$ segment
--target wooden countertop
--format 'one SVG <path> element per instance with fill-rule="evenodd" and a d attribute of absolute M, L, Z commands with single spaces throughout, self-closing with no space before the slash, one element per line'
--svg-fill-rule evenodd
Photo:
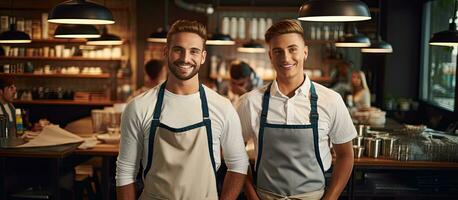
<path fill-rule="evenodd" d="M 43 147 L 38 147 L 16 148 L 4 148 L 0 149 L 0 157 L 20 157 L 43 158 L 63 158 L 72 154 L 77 148 L 80 144 L 81 143 L 75 143 L 71 144 L 67 144 L 55 146 Z"/>
<path fill-rule="evenodd" d="M 361 157 L 363 158 L 355 158 L 354 165 L 356 167 L 373 167 L 382 168 L 387 167 L 385 168 L 396 167 L 405 167 L 423 169 L 439 168 L 448 169 L 446 168 L 453 169 L 458 169 L 458 163 L 448 162 L 425 161 L 401 161 L 395 160 L 381 159 L 377 159 L 365 157 Z"/>
<path fill-rule="evenodd" d="M 101 156 L 117 156 L 119 152 L 119 144 L 110 144 L 100 143 L 102 144 L 98 144 L 94 147 L 89 149 L 77 149 L 73 152 L 77 155 L 82 155 Z"/>

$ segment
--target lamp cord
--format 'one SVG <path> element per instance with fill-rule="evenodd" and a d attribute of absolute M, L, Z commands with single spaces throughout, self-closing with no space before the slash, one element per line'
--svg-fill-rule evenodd
<path fill-rule="evenodd" d="M 452 23 L 455 23 L 453 22 L 457 19 L 457 15 L 456 15 L 458 8 L 458 2 L 457 4 L 458 0 L 455 0 L 455 6 L 452 21 L 453 19 Z"/>
<path fill-rule="evenodd" d="M 169 27 L 168 28 L 169 21 L 168 23 L 169 7 L 169 0 L 164 0 L 164 13 L 165 17 L 164 15 L 163 25 L 164 31 L 168 31 Z"/>

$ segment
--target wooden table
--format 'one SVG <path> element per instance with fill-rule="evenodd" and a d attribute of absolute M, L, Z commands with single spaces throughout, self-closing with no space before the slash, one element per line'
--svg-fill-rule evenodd
<path fill-rule="evenodd" d="M 1 176 L 0 185 L 0 199 L 7 199 L 8 188 L 6 183 L 7 165 L 7 159 L 28 158 L 32 158 L 49 159 L 51 163 L 51 170 L 52 174 L 50 175 L 51 183 L 52 194 L 55 199 L 60 199 L 59 184 L 59 179 L 62 174 L 61 168 L 63 159 L 72 154 L 79 145 L 79 144 L 69 144 L 56 146 L 46 147 L 20 148 L 6 148 L 0 149 L 0 178 Z M 34 167 L 32 163 L 31 167 Z"/>
<path fill-rule="evenodd" d="M 95 156 L 102 157 L 101 184 L 102 195 L 102 199 L 106 200 L 115 199 L 112 195 L 115 191 L 111 184 L 114 179 L 114 174 L 110 172 L 112 172 L 114 168 L 113 164 L 115 161 L 119 151 L 119 144 L 105 144 L 97 144 L 94 148 L 86 149 L 76 149 L 74 152 L 75 155 L 91 156 Z"/>

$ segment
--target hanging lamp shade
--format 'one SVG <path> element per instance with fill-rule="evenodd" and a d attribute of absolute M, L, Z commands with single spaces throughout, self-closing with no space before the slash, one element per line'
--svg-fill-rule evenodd
<path fill-rule="evenodd" d="M 335 44 L 336 47 L 342 47 L 347 48 L 354 47 L 358 48 L 363 47 L 369 47 L 371 44 L 369 38 L 364 35 L 359 33 L 356 27 L 353 23 L 352 25 L 347 25 L 347 30 L 346 34 L 342 37 L 340 37 L 338 41 Z"/>
<path fill-rule="evenodd" d="M 358 21 L 362 21 L 371 19 L 370 12 L 368 6 L 364 3 L 358 0 L 306 0 L 302 6 L 300 7 L 298 19 L 304 21 L 310 21 L 333 22 L 341 22 Z"/>
<path fill-rule="evenodd" d="M 261 44 L 257 43 L 253 40 L 252 40 L 247 43 L 243 44 L 243 46 L 242 47 L 238 47 L 237 50 L 238 52 L 247 53 L 265 53 L 266 51 L 264 47 Z"/>
<path fill-rule="evenodd" d="M 97 38 L 101 37 L 101 36 L 96 27 L 92 25 L 88 25 L 68 24 L 60 24 L 56 29 L 54 35 L 55 38 Z"/>
<path fill-rule="evenodd" d="M 380 36 L 377 36 L 377 39 L 373 41 L 371 41 L 371 45 L 369 47 L 365 48 L 361 48 L 361 52 L 366 53 L 392 53 L 393 51 L 392 45 L 382 40 Z"/>
<path fill-rule="evenodd" d="M 60 3 L 53 8 L 49 14 L 48 21 L 52 23 L 69 24 L 89 24 L 93 25 L 110 24 L 114 24 L 115 22 L 111 11 L 107 8 L 101 5 L 84 0 L 71 0 Z"/>
<path fill-rule="evenodd" d="M 448 47 L 458 46 L 458 35 L 457 26 L 455 21 L 457 20 L 457 15 L 456 15 L 458 8 L 458 0 L 453 0 L 455 1 L 455 5 L 452 19 L 450 24 L 449 22 L 449 29 L 447 30 L 436 33 L 435 32 L 429 42 L 430 45 L 441 46 L 450 46 Z"/>
<path fill-rule="evenodd" d="M 157 31 L 150 34 L 147 40 L 148 42 L 157 43 L 166 43 L 167 41 L 167 37 L 168 31 L 165 30 L 161 28 L 160 27 Z"/>
<path fill-rule="evenodd" d="M 88 39 L 87 43 L 85 44 L 90 45 L 122 45 L 123 43 L 122 39 L 118 36 L 113 34 L 108 33 L 108 31 L 106 27 L 103 27 L 102 33 L 100 37 L 98 38 L 94 38 Z"/>
<path fill-rule="evenodd" d="M 14 44 L 15 43 L 31 43 L 31 39 L 29 35 L 26 33 L 21 31 L 17 31 L 16 29 L 16 25 L 15 23 L 11 23 L 10 25 L 10 29 L 1 33 L 0 34 L 0 43 Z"/>
<path fill-rule="evenodd" d="M 216 33 L 212 35 L 206 42 L 207 45 L 235 45 L 235 41 L 228 35 L 220 33 Z"/>
<path fill-rule="evenodd" d="M 455 17 L 452 21 L 453 22 L 449 24 L 449 29 L 447 30 L 435 33 L 433 35 L 429 42 L 430 45 L 439 46 L 448 46 L 452 47 L 454 46 L 458 46 L 458 32 L 456 29 L 456 24 L 454 21 Z M 456 9 L 455 12 L 456 14 Z"/>

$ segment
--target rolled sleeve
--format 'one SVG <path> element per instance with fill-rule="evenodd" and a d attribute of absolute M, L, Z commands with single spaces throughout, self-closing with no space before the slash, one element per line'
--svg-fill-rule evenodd
<path fill-rule="evenodd" d="M 223 156 L 229 172 L 230 171 L 242 174 L 247 174 L 247 170 L 249 165 L 248 158 L 244 145 L 243 139 L 241 131 L 241 126 L 239 117 L 233 107 L 230 107 L 226 115 L 226 120 L 221 138 L 221 144 L 223 152 Z"/>
<path fill-rule="evenodd" d="M 129 184 L 135 182 L 135 178 L 137 174 L 140 162 L 143 149 L 142 137 L 143 137 L 140 120 L 139 120 L 134 100 L 126 107 L 123 113 L 121 119 L 121 132 L 120 149 L 119 154 L 117 159 L 116 176 L 116 185 L 121 186 Z"/>

